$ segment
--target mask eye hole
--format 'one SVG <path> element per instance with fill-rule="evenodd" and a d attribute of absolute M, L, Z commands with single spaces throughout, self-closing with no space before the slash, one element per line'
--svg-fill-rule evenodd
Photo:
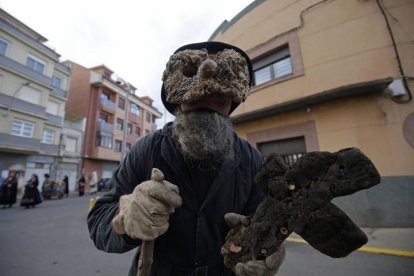
<path fill-rule="evenodd" d="M 182 70 L 182 74 L 186 77 L 192 77 L 196 75 L 197 73 L 198 68 L 196 66 L 189 64 L 185 64 L 187 65 L 183 66 Z"/>

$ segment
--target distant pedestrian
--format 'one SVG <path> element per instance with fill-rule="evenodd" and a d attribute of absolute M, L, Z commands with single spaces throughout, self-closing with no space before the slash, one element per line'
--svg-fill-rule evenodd
<path fill-rule="evenodd" d="M 44 199 L 49 199 L 50 197 L 50 193 L 52 184 L 50 179 L 50 175 L 48 174 L 44 174 L 44 180 L 42 184 L 42 192 L 41 192 Z"/>
<path fill-rule="evenodd" d="M 63 180 L 64 184 L 64 192 L 66 197 L 68 197 L 69 193 L 69 179 L 67 175 L 65 175 Z"/>
<path fill-rule="evenodd" d="M 83 196 L 85 191 L 85 187 L 86 181 L 84 174 L 82 174 L 80 178 L 78 180 L 78 190 L 79 196 Z"/>
<path fill-rule="evenodd" d="M 3 209 L 12 207 L 12 205 L 16 203 L 17 191 L 18 182 L 15 171 L 10 171 L 9 175 L 3 182 L 2 187 L 2 191 L 0 200 L 0 204 L 4 205 L 2 206 Z"/>
<path fill-rule="evenodd" d="M 90 189 L 90 194 L 93 195 L 91 194 L 96 194 L 98 190 L 97 185 L 98 187 L 98 179 L 97 172 L 95 171 L 93 171 L 91 176 L 89 185 Z"/>
<path fill-rule="evenodd" d="M 24 208 L 34 207 L 42 202 L 39 190 L 38 189 L 39 184 L 38 177 L 36 174 L 32 174 L 32 176 L 25 186 L 24 194 L 21 201 L 20 205 L 26 207 Z"/>

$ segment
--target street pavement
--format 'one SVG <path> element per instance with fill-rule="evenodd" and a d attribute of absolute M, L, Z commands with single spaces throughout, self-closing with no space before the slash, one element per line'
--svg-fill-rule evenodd
<path fill-rule="evenodd" d="M 27 276 L 50 275 L 57 276 L 98 275 L 102 276 L 119 275 L 127 275 L 134 251 L 127 252 L 123 254 L 112 254 L 99 251 L 95 248 L 87 230 L 86 219 L 89 209 L 89 200 L 103 194 L 93 196 L 87 195 L 80 197 L 72 195 L 68 198 L 48 200 L 33 209 L 25 209 L 17 205 L 10 209 L 0 209 L 0 276 Z M 413 275 L 414 267 L 414 229 L 409 228 L 401 229 L 396 228 L 378 229 L 363 228 L 369 239 L 366 246 L 344 258 L 333 259 L 320 253 L 307 244 L 297 235 L 292 234 L 284 244 L 286 248 L 286 258 L 277 275 L 287 276 L 298 275 L 333 275 L 337 276 L 346 275 L 404 276 Z"/>

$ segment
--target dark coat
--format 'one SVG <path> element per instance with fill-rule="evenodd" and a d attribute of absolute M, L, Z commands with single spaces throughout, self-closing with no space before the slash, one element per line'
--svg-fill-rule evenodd
<path fill-rule="evenodd" d="M 170 123 L 163 128 L 137 141 L 115 172 L 111 179 L 112 190 L 98 200 L 88 215 L 88 224 L 90 235 L 98 249 L 108 252 L 122 253 L 131 250 L 142 243 L 138 240 L 134 240 L 125 235 L 121 236 L 112 231 L 111 221 L 116 214 L 118 207 L 118 200 L 121 195 L 132 193 L 137 184 L 150 179 L 152 168 L 159 168 L 164 174 L 164 179 L 178 186 L 183 201 L 181 206 L 170 216 L 170 224 L 167 232 L 155 240 L 154 259 L 151 275 L 190 275 L 198 267 L 208 266 L 209 275 L 232 275 L 231 271 L 224 267 L 220 250 L 225 241 L 225 236 L 229 229 L 224 220 L 224 215 L 229 212 L 233 212 L 246 215 L 252 213 L 263 198 L 263 194 L 253 182 L 253 178 L 262 165 L 261 154 L 245 141 L 236 136 L 234 145 L 235 153 L 234 158 L 224 160 L 202 203 L 198 202 L 184 161 L 177 149 L 171 137 Z M 129 275 L 136 275 L 138 254 L 138 250 L 130 269 Z"/>
<path fill-rule="evenodd" d="M 41 203 L 42 202 L 40 194 L 38 187 L 39 183 L 37 179 L 33 181 L 31 178 L 25 186 L 23 197 L 22 197 L 20 205 L 28 207 L 29 206 L 33 206 Z"/>
<path fill-rule="evenodd" d="M 64 184 L 64 190 L 65 194 L 69 194 L 69 180 L 67 176 L 65 176 L 63 180 Z"/>
<path fill-rule="evenodd" d="M 17 191 L 18 181 L 16 177 L 8 176 L 3 182 L 2 187 L 2 191 L 0 199 L 0 204 L 7 205 L 12 205 L 16 203 Z"/>

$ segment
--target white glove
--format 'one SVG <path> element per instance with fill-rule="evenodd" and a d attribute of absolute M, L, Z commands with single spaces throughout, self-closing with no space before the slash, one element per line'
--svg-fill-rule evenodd
<path fill-rule="evenodd" d="M 121 196 L 119 204 L 119 212 L 112 221 L 113 230 L 118 234 L 126 234 L 132 238 L 146 241 L 155 239 L 166 232 L 169 226 L 169 215 L 174 212 L 175 208 L 181 206 L 182 200 L 179 195 L 179 191 L 177 186 L 167 181 L 163 180 L 164 176 L 160 170 L 154 168 L 152 171 L 151 180 L 146 181 L 136 186 L 132 194 Z"/>
<path fill-rule="evenodd" d="M 257 275 L 264 276 L 273 276 L 277 273 L 280 266 L 284 260 L 285 254 L 285 249 L 281 244 L 273 254 L 269 256 L 264 260 L 252 260 L 245 263 L 237 263 L 233 270 L 237 276 L 253 276 Z M 248 222 L 248 217 L 234 213 L 227 213 L 224 218 L 229 227 L 233 228 L 241 224 L 246 225 Z"/>

